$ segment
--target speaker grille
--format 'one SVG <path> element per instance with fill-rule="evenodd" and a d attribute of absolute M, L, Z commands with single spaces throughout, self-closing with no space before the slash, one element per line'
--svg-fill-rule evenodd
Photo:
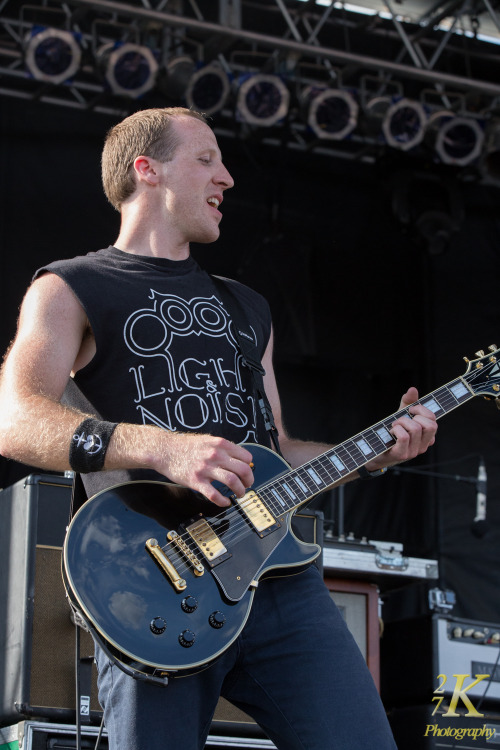
<path fill-rule="evenodd" d="M 61 573 L 61 548 L 37 547 L 35 561 L 35 588 L 32 644 L 32 663 L 30 687 L 30 703 L 34 706 L 39 706 L 74 709 L 76 700 L 75 679 L 75 627 L 70 618 L 70 608 L 66 598 Z M 81 629 L 80 650 L 82 657 L 93 656 L 93 641 L 88 633 Z M 95 666 L 93 666 L 91 709 L 98 711 L 100 707 L 97 698 Z"/>

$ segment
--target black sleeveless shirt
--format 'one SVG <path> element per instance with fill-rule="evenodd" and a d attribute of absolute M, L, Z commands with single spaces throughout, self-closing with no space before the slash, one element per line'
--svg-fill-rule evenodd
<path fill-rule="evenodd" d="M 94 413 L 108 421 L 155 425 L 173 431 L 208 433 L 222 436 L 235 442 L 269 443 L 260 413 L 256 410 L 251 373 L 242 363 L 230 316 L 224 306 L 210 277 L 191 257 L 181 262 L 134 255 L 110 247 L 71 259 L 58 261 L 37 270 L 34 279 L 46 272 L 56 273 L 68 284 L 86 312 L 96 343 L 96 353 L 91 362 L 78 372 L 65 397 L 66 403 L 82 409 L 90 404 Z M 269 340 L 271 327 L 269 306 L 262 296 L 238 282 L 225 280 L 242 305 L 248 325 L 246 336 L 252 338 L 257 355 L 261 360 Z M 88 403 L 82 402 L 80 393 Z"/>

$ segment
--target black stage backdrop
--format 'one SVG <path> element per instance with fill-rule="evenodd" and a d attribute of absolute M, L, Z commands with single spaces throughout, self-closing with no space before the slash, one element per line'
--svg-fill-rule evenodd
<path fill-rule="evenodd" d="M 416 385 L 422 395 L 466 372 L 462 356 L 473 357 L 476 350 L 500 343 L 500 301 L 496 291 L 500 262 L 499 188 L 480 185 L 470 174 L 447 171 L 428 161 L 386 153 L 375 166 L 267 145 L 253 138 L 219 138 L 226 162 L 236 181 L 236 188 L 225 195 L 221 239 L 213 245 L 193 248 L 197 258 L 209 271 L 238 278 L 264 294 L 272 305 L 276 338 L 276 366 L 286 423 L 293 436 L 339 442 L 395 411 L 406 386 Z M 440 585 L 457 593 L 456 615 L 500 624 L 500 598 L 496 592 L 500 566 L 500 470 L 497 455 L 500 414 L 492 402 L 476 399 L 442 419 L 437 446 L 410 467 L 446 474 L 444 479 L 402 472 L 345 487 L 345 528 L 358 537 L 403 543 L 406 555 L 440 559 Z M 104 115 L 0 98 L 1 347 L 4 352 L 13 336 L 20 301 L 35 269 L 56 258 L 68 257 L 109 245 L 117 237 L 118 217 L 101 193 L 99 160 L 104 133 L 115 121 Z M 457 477 L 476 477 L 481 456 L 488 472 L 488 532 L 480 538 L 471 533 L 476 503 L 476 486 Z M 1 482 L 4 487 L 28 473 L 29 468 L 1 460 Z M 323 505 L 329 512 L 331 496 Z"/>

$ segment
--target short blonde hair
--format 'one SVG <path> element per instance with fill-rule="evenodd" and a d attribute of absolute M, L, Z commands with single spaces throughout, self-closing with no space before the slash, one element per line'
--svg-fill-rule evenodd
<path fill-rule="evenodd" d="M 143 109 L 131 115 L 116 125 L 107 133 L 102 154 L 102 181 L 105 194 L 111 204 L 119 211 L 123 202 L 133 194 L 136 188 L 135 176 L 132 167 L 134 161 L 139 155 L 149 156 L 161 162 L 165 162 L 171 160 L 178 144 L 178 138 L 171 127 L 174 120 L 184 116 L 194 117 L 206 123 L 206 116 L 196 111 L 181 107 Z"/>

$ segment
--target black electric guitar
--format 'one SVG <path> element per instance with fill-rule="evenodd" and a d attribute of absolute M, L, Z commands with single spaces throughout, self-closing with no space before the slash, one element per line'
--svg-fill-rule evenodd
<path fill-rule="evenodd" d="M 226 487 L 220 489 L 233 500 L 230 508 L 222 509 L 185 487 L 161 482 L 128 482 L 100 492 L 83 505 L 70 524 L 64 544 L 63 576 L 70 603 L 99 641 L 121 668 L 138 677 L 161 681 L 199 671 L 226 650 L 242 630 L 249 615 L 259 578 L 277 569 L 291 573 L 314 560 L 321 552 L 318 545 L 300 542 L 290 530 L 293 513 L 313 497 L 390 448 L 395 442 L 390 431 L 394 420 L 409 413 L 407 407 L 294 470 L 274 452 L 260 445 L 245 444 L 253 456 L 255 483 L 242 499 L 236 499 Z M 500 395 L 500 352 L 492 345 L 487 355 L 479 351 L 464 375 L 417 401 L 429 409 L 439 418 L 477 395 L 496 398 Z"/>

